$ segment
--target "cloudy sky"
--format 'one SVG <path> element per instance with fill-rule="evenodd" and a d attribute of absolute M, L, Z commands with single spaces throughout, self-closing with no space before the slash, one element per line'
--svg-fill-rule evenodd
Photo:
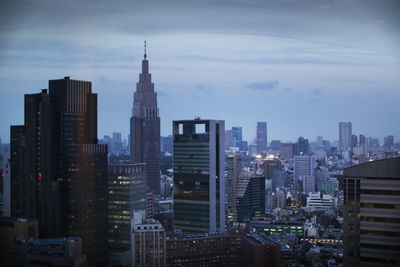
<path fill-rule="evenodd" d="M 3 0 L 0 5 L 0 139 L 9 143 L 9 124 L 23 124 L 23 94 L 37 93 L 43 88 L 48 88 L 48 79 L 58 79 L 68 75 L 75 79 L 93 81 L 94 90 L 99 96 L 99 138 L 116 131 L 128 135 L 133 96 L 143 56 L 143 41 L 147 39 L 150 68 L 158 95 L 162 135 L 170 135 L 172 120 L 200 118 L 224 119 L 227 127 L 242 126 L 245 139 L 250 141 L 255 137 L 256 121 L 268 121 L 268 139 L 294 140 L 301 136 L 314 140 L 319 134 L 330 140 L 338 140 L 338 121 L 349 121 L 353 122 L 353 133 L 381 138 L 390 134 L 395 135 L 395 141 L 400 140 L 400 1 L 375 0 L 317 1 L 284 0 L 276 1 L 254 0 L 218 1 L 213 0 L 105 1 Z"/>

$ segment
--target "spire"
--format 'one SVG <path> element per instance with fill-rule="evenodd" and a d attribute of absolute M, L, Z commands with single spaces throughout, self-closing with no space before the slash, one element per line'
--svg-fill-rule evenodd
<path fill-rule="evenodd" d="M 148 65 L 147 54 L 147 50 L 146 52 L 147 46 L 146 41 L 144 41 L 144 59 L 142 61 L 142 73 L 148 73 Z"/>
<path fill-rule="evenodd" d="M 144 59 L 148 58 L 147 57 L 146 50 L 146 41 L 144 41 Z"/>

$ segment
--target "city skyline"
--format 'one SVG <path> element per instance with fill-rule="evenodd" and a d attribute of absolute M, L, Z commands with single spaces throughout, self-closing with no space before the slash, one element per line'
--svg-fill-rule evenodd
<path fill-rule="evenodd" d="M 257 1 L 246 3 L 225 1 L 219 4 L 208 2 L 202 3 L 173 1 L 168 4 L 155 1 L 147 3 L 122 3 L 111 10 L 106 2 L 96 6 L 85 3 L 72 2 L 67 5 L 16 1 L 6 1 L 1 4 L 2 16 L 0 55 L 0 86 L 3 102 L 0 108 L 2 126 L 0 134 L 3 143 L 9 143 L 9 125 L 23 123 L 23 95 L 37 92 L 42 88 L 48 88 L 45 81 L 69 75 L 74 79 L 91 81 L 99 96 L 99 137 L 121 131 L 125 139 L 129 131 L 129 121 L 132 98 L 143 52 L 143 41 L 148 40 L 148 53 L 159 98 L 162 136 L 172 135 L 172 120 L 200 118 L 225 120 L 227 130 L 236 125 L 243 127 L 243 140 L 252 141 L 255 136 L 257 120 L 268 122 L 268 140 L 295 141 L 301 135 L 312 141 L 320 135 L 329 140 L 338 140 L 337 126 L 340 121 L 352 121 L 354 134 L 380 138 L 381 144 L 385 136 L 393 134 L 397 143 L 400 133 L 396 101 L 400 96 L 399 84 L 400 56 L 395 44 L 399 42 L 399 4 L 393 1 L 353 1 L 349 4 L 345 1 L 305 1 L 300 4 L 290 1 L 264 3 Z M 75 10 L 72 20 L 66 15 Z M 62 9 L 66 12 L 55 12 Z"/>

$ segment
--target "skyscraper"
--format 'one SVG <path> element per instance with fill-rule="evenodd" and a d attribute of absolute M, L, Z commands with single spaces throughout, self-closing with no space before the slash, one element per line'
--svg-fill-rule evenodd
<path fill-rule="evenodd" d="M 131 228 L 130 223 L 133 216 L 133 210 L 145 210 L 146 206 L 146 193 L 147 183 L 144 163 L 133 164 L 119 163 L 109 164 L 108 175 L 108 242 L 110 259 L 109 266 L 124 266 L 130 264 L 130 259 L 124 255 L 129 254 L 131 246 L 130 242 Z"/>
<path fill-rule="evenodd" d="M 360 134 L 359 137 L 359 144 L 363 146 L 367 145 L 366 144 L 366 139 L 365 135 Z"/>
<path fill-rule="evenodd" d="M 24 172 L 24 163 L 25 133 L 25 128 L 22 124 L 22 126 L 10 126 L 10 156 L 11 188 L 11 217 L 23 218 L 26 211 L 26 198 L 29 196 L 26 192 L 25 185 L 26 187 Z"/>
<path fill-rule="evenodd" d="M 257 148 L 257 152 L 258 154 L 265 153 L 267 150 L 267 123 L 265 122 L 257 122 L 256 139 Z"/>
<path fill-rule="evenodd" d="M 302 191 L 305 193 L 314 193 L 316 189 L 315 180 L 315 176 L 313 175 L 300 175 L 299 178 L 301 180 L 302 184 Z"/>
<path fill-rule="evenodd" d="M 400 262 L 400 237 L 399 233 L 400 225 L 400 157 L 390 159 L 378 160 L 361 164 L 343 170 L 344 183 L 343 236 L 344 249 L 343 252 L 344 266 L 398 266 Z"/>
<path fill-rule="evenodd" d="M 352 123 L 350 122 L 339 122 L 339 150 L 344 151 L 348 150 L 351 146 L 352 140 Z"/>
<path fill-rule="evenodd" d="M 271 179 L 273 175 L 276 170 L 282 170 L 283 166 L 280 160 L 278 159 L 268 159 L 263 162 L 263 171 L 265 178 L 270 179 Z"/>
<path fill-rule="evenodd" d="M 242 140 L 242 127 L 232 127 L 233 144 L 234 147 L 240 147 Z"/>
<path fill-rule="evenodd" d="M 67 76 L 62 79 L 49 81 L 49 94 L 45 88 L 41 93 L 25 95 L 25 122 L 23 126 L 11 126 L 11 142 L 12 152 L 17 152 L 11 156 L 12 181 L 11 185 L 12 199 L 12 216 L 39 219 L 39 233 L 41 238 L 49 238 L 71 236 L 78 236 L 82 238 L 82 247 L 91 264 L 99 266 L 106 264 L 107 247 L 105 234 L 107 225 L 106 205 L 107 201 L 107 146 L 97 144 L 97 94 L 92 93 L 92 82 L 73 80 Z"/>
<path fill-rule="evenodd" d="M 241 184 L 240 189 L 238 192 L 237 217 L 239 222 L 246 222 L 252 219 L 252 217 L 264 216 L 265 212 L 265 176 L 254 176 L 249 179 L 241 179 Z"/>
<path fill-rule="evenodd" d="M 227 222 L 230 224 L 237 221 L 237 197 L 239 178 L 241 170 L 242 160 L 242 156 L 239 154 L 232 154 L 227 156 L 226 173 L 227 171 L 226 180 L 227 202 Z"/>
<path fill-rule="evenodd" d="M 309 144 L 308 139 L 303 138 L 305 137 L 300 137 L 298 138 L 297 149 L 297 155 L 308 155 L 309 153 Z"/>
<path fill-rule="evenodd" d="M 174 177 L 174 229 L 180 229 L 184 232 L 225 232 L 225 173 L 224 134 L 225 132 L 224 121 L 218 120 L 203 120 L 197 119 L 193 120 L 173 121 L 174 155 L 173 161 Z"/>
<path fill-rule="evenodd" d="M 11 213 L 10 214 L 11 209 L 10 202 L 11 192 L 10 171 L 10 153 L 8 152 L 0 152 L 0 180 L 1 178 L 0 185 L 0 208 L 1 208 L 0 212 L 0 216 L 3 216 L 10 217 Z"/>
<path fill-rule="evenodd" d="M 226 130 L 225 133 L 225 149 L 228 150 L 231 148 L 229 147 L 233 147 L 233 134 L 232 130 Z"/>
<path fill-rule="evenodd" d="M 160 195 L 160 124 L 159 111 L 157 105 L 157 94 L 154 90 L 154 85 L 151 80 L 151 75 L 149 72 L 149 65 L 146 52 L 146 42 L 145 44 L 145 49 L 144 58 L 142 61 L 142 73 L 139 74 L 139 81 L 136 85 L 136 91 L 134 94 L 132 116 L 130 120 L 130 149 L 132 162 L 137 163 L 146 163 L 146 169 L 148 180 L 148 186 L 150 191 L 157 195 Z"/>
<path fill-rule="evenodd" d="M 394 137 L 393 135 L 389 135 L 384 138 L 384 148 L 386 152 L 388 152 L 392 151 L 392 147 L 394 144 Z"/>
<path fill-rule="evenodd" d="M 111 152 L 116 155 L 119 155 L 122 151 L 123 146 L 121 134 L 120 132 L 114 132 L 112 135 L 112 139 L 110 151 Z"/>
<path fill-rule="evenodd" d="M 299 156 L 295 156 L 294 159 L 294 189 L 298 188 L 299 179 L 301 175 L 305 175 L 314 176 L 314 163 L 313 156 L 303 155 Z"/>

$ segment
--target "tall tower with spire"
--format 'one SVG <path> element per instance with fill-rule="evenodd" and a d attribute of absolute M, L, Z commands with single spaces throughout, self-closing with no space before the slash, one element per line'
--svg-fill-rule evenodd
<path fill-rule="evenodd" d="M 145 40 L 144 49 L 144 58 L 142 61 L 142 73 L 139 74 L 139 81 L 136 85 L 136 91 L 134 94 L 132 114 L 130 121 L 130 142 L 131 160 L 136 163 L 142 162 L 146 163 L 146 168 L 148 180 L 147 184 L 150 191 L 157 195 L 160 195 L 160 122 L 159 113 L 157 105 L 157 94 L 154 90 L 154 85 L 151 80 L 151 75 L 149 71 L 146 49 L 146 42 Z"/>

